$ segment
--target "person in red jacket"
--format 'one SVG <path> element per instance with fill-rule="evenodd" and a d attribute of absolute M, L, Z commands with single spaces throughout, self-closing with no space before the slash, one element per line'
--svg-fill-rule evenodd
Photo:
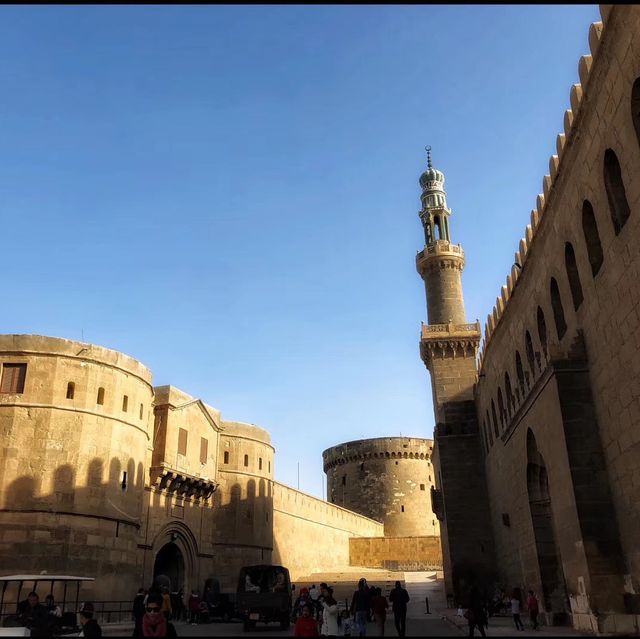
<path fill-rule="evenodd" d="M 318 628 L 318 623 L 312 615 L 311 612 L 311 605 L 305 604 L 302 610 L 302 616 L 297 619 L 294 629 L 294 637 L 319 637 Z"/>

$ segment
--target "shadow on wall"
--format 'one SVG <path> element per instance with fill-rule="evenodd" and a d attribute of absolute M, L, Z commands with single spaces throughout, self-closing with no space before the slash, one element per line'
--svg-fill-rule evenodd
<path fill-rule="evenodd" d="M 115 551 L 130 550 L 130 542 L 135 539 L 140 523 L 144 477 L 143 464 L 129 459 L 124 469 L 119 459 L 111 458 L 106 480 L 103 460 L 95 457 L 89 464 L 83 477 L 77 477 L 75 468 L 69 464 L 58 466 L 53 473 L 50 492 L 42 492 L 43 483 L 48 474 L 21 476 L 11 482 L 4 491 L 1 514 L 3 543 L 0 552 L 0 564 L 3 575 L 18 572 L 41 572 L 77 574 L 95 577 L 95 571 L 116 572 L 130 559 Z M 56 513 L 69 516 L 64 518 L 56 517 Z M 77 515 L 93 516 L 87 519 Z"/>

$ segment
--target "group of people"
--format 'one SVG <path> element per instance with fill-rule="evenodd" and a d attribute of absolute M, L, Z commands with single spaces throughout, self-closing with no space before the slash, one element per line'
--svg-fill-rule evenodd
<path fill-rule="evenodd" d="M 325 583 L 320 584 L 319 590 L 313 585 L 311 589 L 302 588 L 293 608 L 294 628 L 294 636 L 299 637 L 334 636 L 349 636 L 357 634 L 362 637 L 367 635 L 367 622 L 373 620 L 377 625 L 380 636 L 384 636 L 386 618 L 389 602 L 378 587 L 368 585 L 363 577 L 358 583 L 358 589 L 353 593 L 351 604 L 341 612 L 333 595 L 333 589 Z M 389 598 L 394 616 L 395 626 L 399 636 L 404 637 L 406 633 L 406 616 L 409 597 L 408 593 L 397 580 L 394 589 L 390 591 Z"/>
<path fill-rule="evenodd" d="M 40 603 L 39 595 L 34 590 L 28 594 L 26 599 L 19 602 L 14 621 L 17 626 L 22 626 L 30 629 L 30 637 L 49 637 L 60 633 L 63 625 L 63 613 L 60 607 L 56 604 L 53 594 L 49 594 L 45 597 L 44 604 Z M 81 628 L 79 636 L 97 639 L 102 638 L 102 630 L 94 616 L 95 610 L 92 603 L 88 602 L 82 605 L 78 614 L 78 618 Z"/>
<path fill-rule="evenodd" d="M 508 598 L 503 591 L 496 595 L 491 602 L 487 604 L 477 588 L 473 588 L 469 594 L 468 606 L 466 610 L 459 609 L 458 613 L 467 619 L 469 630 L 469 636 L 473 638 L 475 629 L 479 630 L 481 636 L 486 636 L 485 630 L 488 626 L 488 618 L 506 609 L 510 611 L 516 630 L 524 631 L 524 626 L 520 617 L 523 597 L 520 588 L 514 588 Z M 539 626 L 537 620 L 539 612 L 539 602 L 533 591 L 529 590 L 527 594 L 526 605 L 532 630 L 538 630 Z"/>

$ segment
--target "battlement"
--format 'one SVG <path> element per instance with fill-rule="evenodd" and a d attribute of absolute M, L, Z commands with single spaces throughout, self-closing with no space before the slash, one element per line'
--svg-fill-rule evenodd
<path fill-rule="evenodd" d="M 549 202 L 554 199 L 554 184 L 564 168 L 563 159 L 566 150 L 576 139 L 583 111 L 582 106 L 586 99 L 590 84 L 593 66 L 598 60 L 597 54 L 606 31 L 606 25 L 611 12 L 615 10 L 614 5 L 600 5 L 601 22 L 591 24 L 588 38 L 591 55 L 582 56 L 579 61 L 578 68 L 580 83 L 572 85 L 570 92 L 570 109 L 564 113 L 564 132 L 558 135 L 556 141 L 557 154 L 550 157 L 549 164 L 549 174 L 544 176 L 542 182 L 542 193 L 537 196 L 535 209 L 531 211 L 530 222 L 527 226 L 514 257 L 515 262 L 497 298 L 491 313 L 487 317 L 484 333 L 484 338 L 478 356 L 478 372 L 482 372 L 486 351 L 512 297 L 516 288 L 518 281 L 526 267 L 527 260 L 541 225 L 545 224 L 545 215 Z"/>

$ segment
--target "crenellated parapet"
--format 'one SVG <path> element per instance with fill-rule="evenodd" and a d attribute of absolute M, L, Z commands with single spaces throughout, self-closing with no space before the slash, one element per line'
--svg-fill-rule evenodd
<path fill-rule="evenodd" d="M 549 158 L 549 174 L 542 178 L 542 192 L 536 197 L 536 207 L 530 213 L 530 223 L 526 226 L 524 236 L 520 241 L 514 257 L 514 264 L 491 312 L 487 317 L 484 332 L 484 338 L 478 357 L 478 371 L 482 372 L 485 352 L 501 320 L 511 298 L 515 291 L 519 280 L 527 265 L 527 260 L 540 227 L 544 224 L 545 214 L 554 198 L 554 187 L 556 182 L 563 174 L 565 150 L 576 138 L 582 117 L 583 105 L 588 98 L 593 65 L 597 63 L 599 50 L 603 39 L 606 35 L 606 24 L 614 5 L 600 5 L 601 22 L 591 24 L 588 37 L 591 54 L 582 56 L 577 64 L 580 83 L 572 85 L 569 98 L 570 108 L 564 113 L 564 132 L 558 135 L 556 141 L 556 153 Z"/>
<path fill-rule="evenodd" d="M 460 271 L 464 269 L 465 262 L 464 251 L 460 245 L 456 245 L 446 240 L 438 240 L 426 246 L 423 250 L 417 253 L 416 258 L 416 268 L 419 274 L 423 277 L 426 272 L 447 269 L 447 268 L 456 269 Z"/>

